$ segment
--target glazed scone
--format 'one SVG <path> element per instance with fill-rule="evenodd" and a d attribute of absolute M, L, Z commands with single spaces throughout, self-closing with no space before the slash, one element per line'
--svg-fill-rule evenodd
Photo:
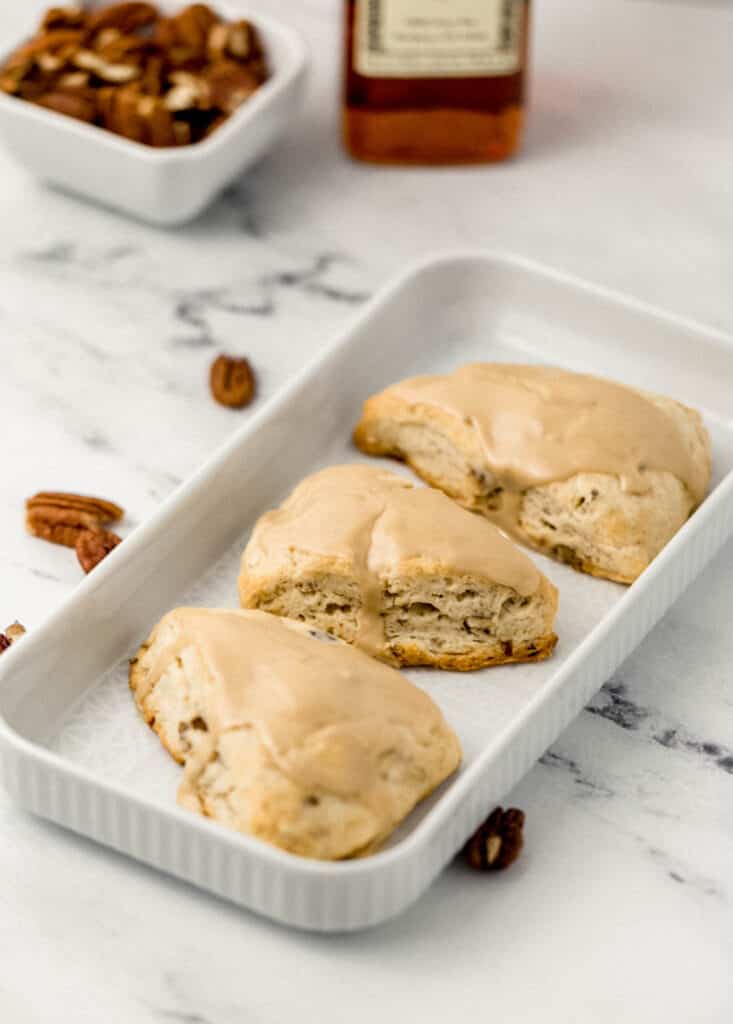
<path fill-rule="evenodd" d="M 402 458 L 424 479 L 472 511 L 481 513 L 519 540 L 584 572 L 627 584 L 636 579 L 702 501 L 709 485 L 711 466 L 710 440 L 699 413 L 676 401 L 605 380 L 546 367 L 487 363 L 466 365 L 445 376 L 427 376 L 404 380 L 367 400 L 353 439 L 362 452 Z"/>
<path fill-rule="evenodd" d="M 461 759 L 460 743 L 433 701 L 398 672 L 337 641 L 316 638 L 309 628 L 256 611 L 180 608 L 164 616 L 131 664 L 130 685 L 141 713 L 174 758 L 185 766 L 178 802 L 225 825 L 302 856 L 329 860 L 358 856 L 375 850 L 414 806 L 457 769 Z"/>
<path fill-rule="evenodd" d="M 522 552 L 492 524 L 463 510 L 438 490 L 417 486 L 391 472 L 362 464 L 331 467 L 304 479 L 279 508 L 260 517 L 243 555 L 239 586 L 241 604 L 305 622 L 357 646 L 373 656 L 401 665 L 429 665 L 446 669 L 468 670 L 509 662 L 537 660 L 550 655 L 557 640 L 552 628 L 557 605 L 557 591 Z"/>

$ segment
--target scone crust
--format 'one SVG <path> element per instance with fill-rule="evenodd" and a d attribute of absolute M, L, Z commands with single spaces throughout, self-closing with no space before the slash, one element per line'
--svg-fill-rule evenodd
<path fill-rule="evenodd" d="M 135 657 L 130 660 L 128 681 L 138 709 L 146 724 L 155 732 L 164 748 L 178 764 L 183 765 L 185 760 L 180 748 L 172 743 L 157 716 L 156 710 L 152 707 L 152 693 L 145 693 L 146 672 L 143 666 L 144 657 L 151 645 L 153 635 L 149 640 L 140 646 Z"/>
<path fill-rule="evenodd" d="M 310 638 L 308 629 L 258 612 L 194 610 L 199 613 L 269 620 L 267 628 L 295 632 L 319 650 L 337 648 L 337 684 L 349 686 L 350 672 L 381 672 L 377 686 L 384 687 L 384 726 L 366 733 L 358 713 L 354 719 L 356 752 L 369 735 L 373 748 L 364 793 L 328 784 L 334 755 L 337 763 L 342 746 L 331 747 L 329 718 L 334 712 L 331 698 L 316 706 L 316 734 L 303 733 L 302 745 L 287 749 L 285 767 L 273 753 L 270 740 L 264 740 L 258 720 L 237 719 L 222 725 L 219 683 L 209 669 L 211 663 L 185 628 L 190 609 L 178 609 L 163 618 L 131 663 L 129 681 L 139 711 L 174 759 L 185 766 L 178 800 L 183 806 L 298 855 L 321 859 L 338 859 L 365 855 L 375 850 L 417 803 L 428 795 L 458 767 L 461 758 L 460 743 L 432 701 L 395 672 L 334 640 L 321 644 Z M 246 668 L 248 632 L 244 629 L 242 653 Z M 334 670 L 333 657 L 323 662 L 325 674 Z M 326 775 L 312 775 L 312 766 L 321 763 Z M 303 764 L 307 776 L 299 777 L 298 764 Z M 278 662 L 282 685 L 289 686 Z M 383 763 L 384 779 L 374 774 Z M 348 669 L 347 676 L 340 674 L 339 666 Z M 268 657 L 267 673 L 274 669 Z M 294 711 L 301 707 L 295 695 Z M 414 705 L 415 715 L 405 714 Z"/>
<path fill-rule="evenodd" d="M 558 639 L 556 634 L 552 633 L 542 637 L 538 637 L 531 645 L 524 644 L 514 648 L 511 655 L 500 649 L 493 654 L 488 651 L 479 651 L 464 653 L 446 653 L 434 655 L 417 645 L 395 643 L 392 647 L 390 660 L 393 664 L 405 667 L 431 667 L 453 671 L 472 671 L 490 667 L 520 663 L 538 662 L 547 659 L 552 655 Z"/>

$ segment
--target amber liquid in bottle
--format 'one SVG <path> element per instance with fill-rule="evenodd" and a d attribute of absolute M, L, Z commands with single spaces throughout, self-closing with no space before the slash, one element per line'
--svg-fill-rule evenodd
<path fill-rule="evenodd" d="M 513 155 L 520 141 L 524 111 L 529 23 L 529 0 L 345 0 L 346 17 L 343 137 L 346 150 L 353 158 L 372 162 L 402 164 L 453 164 L 501 161 Z"/>

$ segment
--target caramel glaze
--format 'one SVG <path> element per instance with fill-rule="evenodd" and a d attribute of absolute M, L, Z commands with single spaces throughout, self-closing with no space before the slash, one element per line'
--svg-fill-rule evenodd
<path fill-rule="evenodd" d="M 581 473 L 617 474 L 624 492 L 638 495 L 650 489 L 645 470 L 669 471 L 685 485 L 697 505 L 703 498 L 708 484 L 708 467 L 692 453 L 679 424 L 652 397 L 612 381 L 542 366 L 478 363 L 463 366 L 448 375 L 415 377 L 391 386 L 384 394 L 414 405 L 432 406 L 473 428 L 490 487 L 502 488 L 505 494 L 495 519 L 504 528 L 513 533 L 523 490 L 567 479 Z"/>
<path fill-rule="evenodd" d="M 530 560 L 493 524 L 464 510 L 438 490 L 414 486 L 408 481 L 386 470 L 359 464 L 330 467 L 303 480 L 280 508 L 265 514 L 258 522 L 242 558 L 242 581 L 251 573 L 259 577 L 274 574 L 303 557 L 318 560 L 357 579 L 361 596 L 357 645 L 373 655 L 381 653 L 384 643 L 381 609 L 383 583 L 390 578 L 407 571 L 472 576 L 513 589 L 523 597 L 536 593 L 543 578 Z"/>
<path fill-rule="evenodd" d="M 379 759 L 389 749 L 400 749 L 408 732 L 425 744 L 443 735 L 446 763 L 436 783 L 452 771 L 460 761 L 460 745 L 432 700 L 395 670 L 342 643 L 315 639 L 305 626 L 254 610 L 178 608 L 167 615 L 158 628 L 167 627 L 147 672 L 148 687 L 163 675 L 174 657 L 188 658 L 194 649 L 207 671 L 206 732 L 187 769 L 178 799 L 185 805 L 198 805 L 188 783 L 216 749 L 217 738 L 225 731 L 240 728 L 252 729 L 282 773 L 306 789 L 325 790 L 347 799 L 360 798 L 381 817 L 389 817 L 389 787 L 384 784 Z M 138 702 L 148 695 L 141 689 Z"/>

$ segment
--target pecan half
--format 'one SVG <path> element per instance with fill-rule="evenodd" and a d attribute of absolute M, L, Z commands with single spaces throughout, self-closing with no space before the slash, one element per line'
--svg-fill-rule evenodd
<path fill-rule="evenodd" d="M 104 28 L 115 28 L 124 34 L 132 33 L 139 29 L 153 24 L 158 16 L 158 10 L 153 4 L 142 2 L 126 2 L 104 7 L 88 15 L 87 26 L 92 33 Z"/>
<path fill-rule="evenodd" d="M 61 29 L 46 33 L 31 40 L 13 52 L 0 70 L 0 90 L 27 99 L 32 99 L 46 91 L 57 72 L 62 71 L 80 43 L 82 36 L 81 31 Z"/>
<path fill-rule="evenodd" d="M 16 68 L 3 69 L 0 75 L 0 90 L 8 94 L 13 95 L 19 93 L 22 81 L 26 72 L 25 67 L 14 67 Z"/>
<path fill-rule="evenodd" d="M 94 100 L 94 91 L 88 88 L 89 84 L 89 73 L 82 71 L 70 71 L 60 76 L 57 81 L 55 87 L 57 91 L 66 92 L 76 94 L 85 93 L 90 100 Z"/>
<path fill-rule="evenodd" d="M 44 93 L 33 101 L 38 105 L 89 123 L 94 121 L 96 114 L 96 104 L 93 100 L 81 95 L 76 95 L 68 91 L 60 89 L 52 92 Z"/>
<path fill-rule="evenodd" d="M 150 145 L 159 147 L 176 145 L 175 125 L 171 112 L 167 110 L 163 100 L 152 96 L 142 96 L 138 102 L 138 114 L 143 120 L 145 133 L 144 140 Z"/>
<path fill-rule="evenodd" d="M 51 75 L 63 69 L 66 62 L 64 57 L 51 53 L 40 53 L 36 58 L 36 63 L 42 72 Z"/>
<path fill-rule="evenodd" d="M 83 31 L 75 29 L 57 29 L 35 37 L 15 50 L 8 59 L 5 65 L 5 69 L 11 69 L 23 65 L 27 65 L 42 54 L 55 54 L 62 50 L 71 52 L 80 45 L 83 39 Z"/>
<path fill-rule="evenodd" d="M 512 807 L 504 811 L 501 807 L 497 807 L 466 843 L 463 850 L 464 857 L 470 866 L 477 870 L 501 870 L 510 866 L 520 854 L 523 844 L 523 836 L 522 832 L 525 819 L 524 812 Z"/>
<path fill-rule="evenodd" d="M 232 55 L 240 60 L 244 60 L 248 58 L 254 49 L 254 43 L 252 30 L 250 24 L 246 21 L 241 21 L 233 24 L 229 28 L 227 48 Z"/>
<path fill-rule="evenodd" d="M 83 24 L 85 17 L 85 13 L 82 5 L 75 5 L 64 7 L 53 7 L 48 9 L 43 18 L 40 26 L 42 31 L 47 31 L 59 28 L 75 28 L 79 27 Z"/>
<path fill-rule="evenodd" d="M 193 139 L 190 123 L 189 124 L 184 121 L 174 121 L 173 126 L 174 136 L 176 145 L 188 145 L 192 143 Z"/>
<path fill-rule="evenodd" d="M 99 90 L 98 101 L 99 113 L 105 128 L 130 140 L 143 142 L 145 137 L 145 125 L 143 117 L 139 109 L 141 98 L 138 83 L 131 83 L 121 88 L 108 87 Z"/>
<path fill-rule="evenodd" d="M 210 27 L 206 45 L 208 57 L 213 60 L 221 59 L 226 54 L 229 37 L 229 25 L 222 22 L 217 22 Z"/>
<path fill-rule="evenodd" d="M 121 542 L 121 538 L 117 535 L 110 531 L 99 529 L 82 531 L 78 536 L 75 547 L 78 560 L 85 573 L 89 573 L 94 568 Z"/>
<path fill-rule="evenodd" d="M 29 532 L 35 536 L 64 546 L 75 547 L 79 534 L 86 530 L 99 528 L 103 523 L 119 520 L 125 511 L 118 505 L 99 498 L 60 492 L 41 492 L 26 501 L 26 525 Z"/>
<path fill-rule="evenodd" d="M 5 629 L 4 633 L 0 633 L 0 653 L 2 653 L 25 634 L 26 630 L 20 623 L 16 621 L 10 625 Z"/>
<path fill-rule="evenodd" d="M 86 71 L 90 71 L 103 81 L 108 83 L 119 84 L 127 83 L 139 77 L 141 73 L 140 67 L 134 64 L 120 63 L 111 63 L 94 51 L 81 49 L 73 56 L 72 62 L 76 67 Z"/>
<path fill-rule="evenodd" d="M 220 355 L 213 363 L 210 370 L 210 386 L 213 397 L 219 404 L 232 408 L 242 408 L 251 402 L 255 393 L 255 380 L 253 372 L 247 359 Z"/>
<path fill-rule="evenodd" d="M 113 64 L 125 63 L 138 65 L 142 67 L 148 59 L 159 56 L 157 50 L 148 39 L 135 36 L 124 36 L 113 29 L 105 29 L 95 37 L 91 49 L 107 62 Z"/>
<path fill-rule="evenodd" d="M 138 41 L 137 37 L 128 37 L 123 35 L 118 28 L 110 27 L 100 29 L 93 37 L 92 42 L 92 48 L 97 51 L 104 52 L 114 45 L 123 40 L 131 39 L 137 43 Z M 106 54 L 109 60 L 109 53 Z"/>
<path fill-rule="evenodd" d="M 201 58 L 205 55 L 209 33 L 218 20 L 211 8 L 204 4 L 192 4 L 182 10 L 178 15 L 171 19 L 176 40 L 184 47 L 188 49 L 195 58 Z"/>
<path fill-rule="evenodd" d="M 249 22 L 243 20 L 232 24 L 228 24 L 220 22 L 213 25 L 209 32 L 207 43 L 207 53 L 210 59 L 219 60 L 229 55 L 244 61 L 257 52 L 257 42 L 255 33 Z"/>
<path fill-rule="evenodd" d="M 172 86 L 166 94 L 164 100 L 165 107 L 173 112 L 195 109 L 206 109 L 210 107 L 211 101 L 210 91 L 207 82 L 199 76 L 185 71 L 174 71 L 168 77 Z"/>

